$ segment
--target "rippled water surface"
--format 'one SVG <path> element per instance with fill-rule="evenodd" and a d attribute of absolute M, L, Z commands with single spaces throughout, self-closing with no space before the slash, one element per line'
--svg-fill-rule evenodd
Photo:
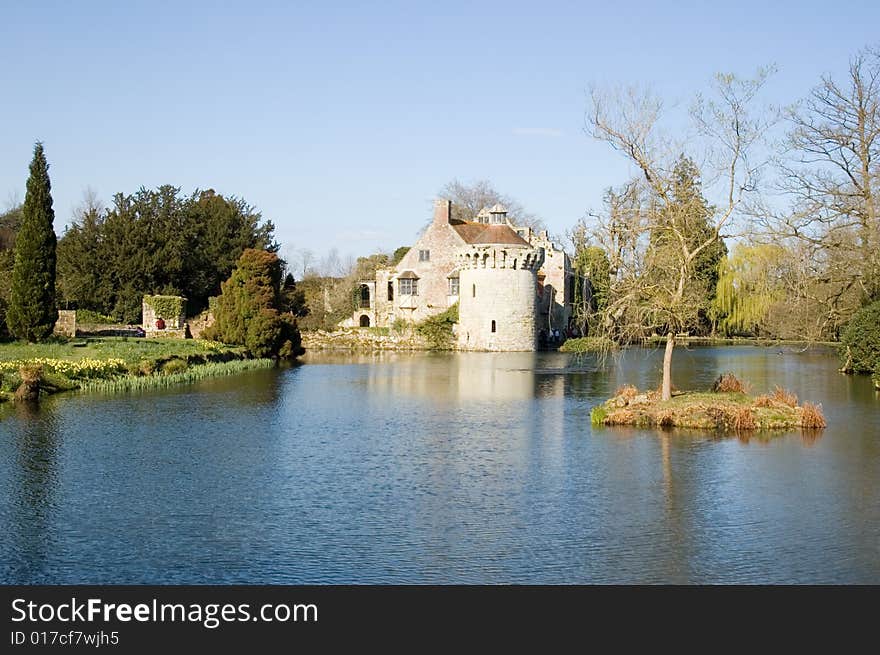
<path fill-rule="evenodd" d="M 429 354 L 368 356 L 308 356 L 304 365 L 285 370 L 259 371 L 159 392 L 134 395 L 53 397 L 36 410 L 6 403 L 0 411 L 0 583 L 300 583 L 851 582 L 880 583 L 880 403 L 867 378 L 837 375 L 835 357 L 825 351 L 729 346 L 676 351 L 675 384 L 681 388 L 707 387 L 720 371 L 734 371 L 760 392 L 778 384 L 822 405 L 830 426 L 819 436 L 788 435 L 740 437 L 589 427 L 589 410 L 624 382 L 657 386 L 660 351 L 631 351 L 600 370 L 592 359 L 559 354 Z"/>

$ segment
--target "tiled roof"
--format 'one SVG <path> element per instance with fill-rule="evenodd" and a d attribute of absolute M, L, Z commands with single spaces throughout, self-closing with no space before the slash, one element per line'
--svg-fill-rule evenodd
<path fill-rule="evenodd" d="M 414 271 L 410 270 L 406 270 L 395 276 L 399 279 L 419 279 L 419 277 Z"/>
<path fill-rule="evenodd" d="M 521 237 L 512 229 L 508 226 L 499 224 L 489 225 L 479 223 L 461 222 L 456 222 L 451 225 L 467 244 L 501 244 L 506 245 L 529 246 L 530 244 Z"/>

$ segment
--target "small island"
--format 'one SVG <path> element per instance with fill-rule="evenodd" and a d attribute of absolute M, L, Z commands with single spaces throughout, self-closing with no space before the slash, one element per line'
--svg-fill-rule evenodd
<path fill-rule="evenodd" d="M 777 386 L 771 393 L 753 396 L 748 393 L 748 386 L 729 372 L 719 377 L 708 391 L 673 392 L 670 399 L 662 401 L 660 391 L 641 392 L 631 384 L 619 388 L 613 397 L 591 410 L 591 423 L 595 426 L 619 426 L 681 428 L 724 431 L 814 429 L 822 429 L 827 425 L 820 406 L 806 401 L 799 407 L 797 395 Z"/>

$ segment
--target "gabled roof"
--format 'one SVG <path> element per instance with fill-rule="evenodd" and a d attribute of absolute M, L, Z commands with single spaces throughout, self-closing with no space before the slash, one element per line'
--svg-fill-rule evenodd
<path fill-rule="evenodd" d="M 528 242 L 521 237 L 507 225 L 497 224 L 490 225 L 479 223 L 455 221 L 450 224 L 465 242 L 472 245 L 477 244 L 494 244 L 524 246 L 531 246 Z"/>
<path fill-rule="evenodd" d="M 419 279 L 419 277 L 414 271 L 410 270 L 406 270 L 395 276 L 399 279 Z"/>

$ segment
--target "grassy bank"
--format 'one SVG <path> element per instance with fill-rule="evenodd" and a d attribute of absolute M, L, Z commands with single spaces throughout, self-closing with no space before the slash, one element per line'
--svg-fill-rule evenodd
<path fill-rule="evenodd" d="M 750 396 L 740 383 L 740 388 L 724 388 L 714 391 L 677 392 L 670 400 L 662 401 L 657 391 L 639 392 L 635 387 L 625 386 L 618 390 L 615 396 L 591 411 L 592 425 L 617 426 L 685 428 L 712 431 L 782 430 L 797 428 L 816 429 L 825 428 L 825 420 L 820 407 L 808 402 L 799 407 L 796 395 L 778 387 L 769 394 Z"/>
<path fill-rule="evenodd" d="M 124 338 L 79 339 L 38 344 L 8 343 L 0 344 L 0 400 L 9 400 L 24 380 L 37 375 L 41 393 L 53 393 L 78 389 L 85 390 L 118 391 L 164 387 L 183 382 L 190 382 L 206 377 L 271 366 L 272 360 L 252 359 L 246 349 L 208 341 L 194 340 Z"/>

